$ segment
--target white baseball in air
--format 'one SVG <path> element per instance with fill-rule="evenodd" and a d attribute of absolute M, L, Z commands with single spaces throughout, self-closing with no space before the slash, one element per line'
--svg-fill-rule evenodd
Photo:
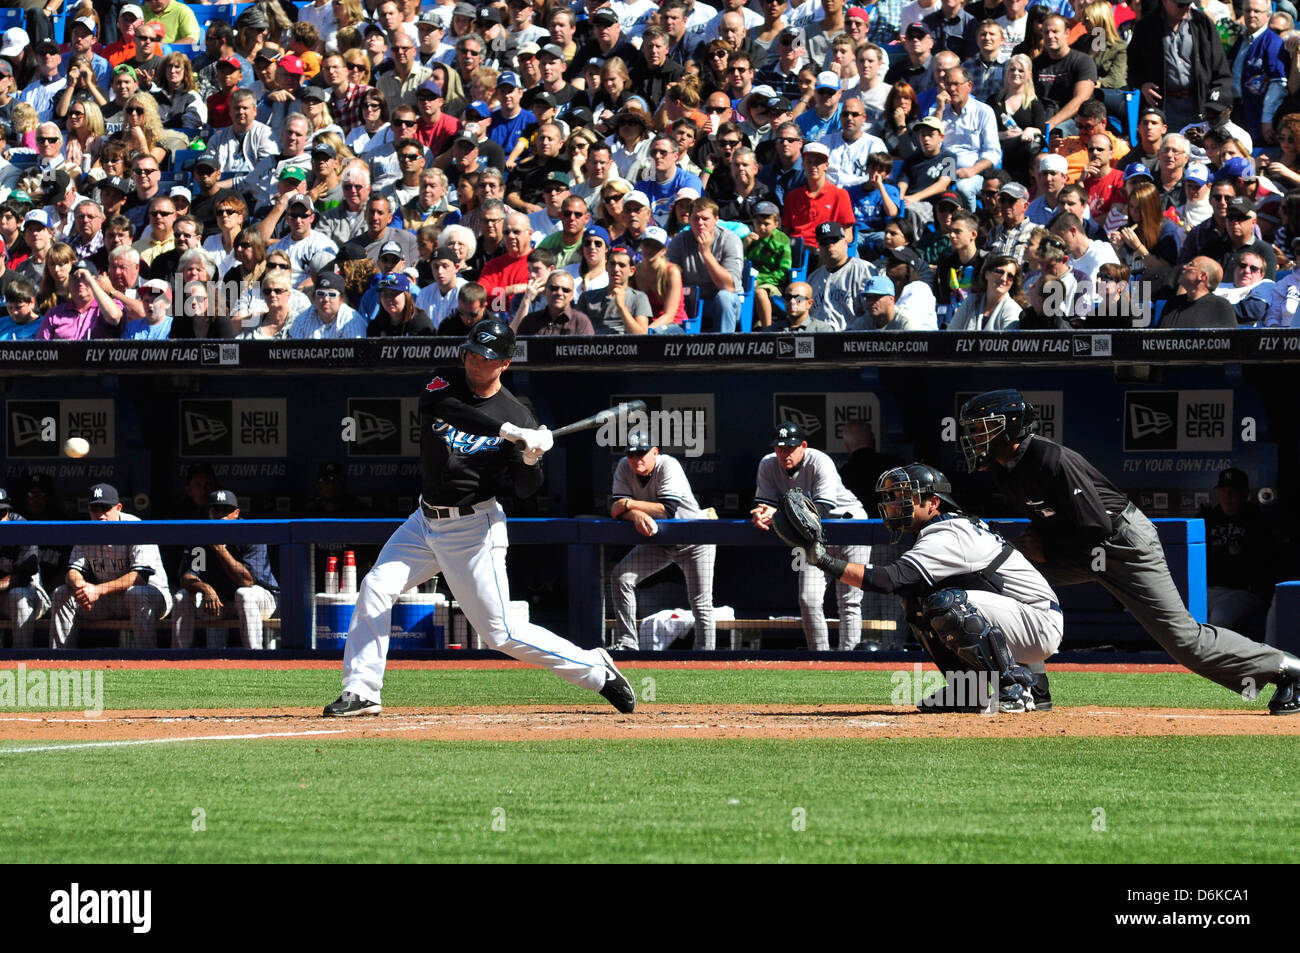
<path fill-rule="evenodd" d="M 79 437 L 71 437 L 64 444 L 63 451 L 66 456 L 72 458 L 81 458 L 86 456 L 90 451 L 90 444 L 85 438 Z"/>

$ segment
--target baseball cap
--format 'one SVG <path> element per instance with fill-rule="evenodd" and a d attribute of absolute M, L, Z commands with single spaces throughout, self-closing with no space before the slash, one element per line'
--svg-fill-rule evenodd
<path fill-rule="evenodd" d="M 8 494 L 4 488 L 0 487 L 0 511 L 6 511 L 12 509 L 12 505 L 9 498 Z"/>
<path fill-rule="evenodd" d="M 803 156 L 814 155 L 819 155 L 824 157 L 829 161 L 829 149 L 823 142 L 808 142 L 803 146 L 802 153 Z"/>
<path fill-rule="evenodd" d="M 520 88 L 521 84 L 517 75 L 513 72 L 509 71 L 505 71 L 500 74 L 496 84 L 497 88 L 503 87 Z"/>
<path fill-rule="evenodd" d="M 628 432 L 626 452 L 630 454 L 636 453 L 637 454 L 650 450 L 653 446 L 648 432 L 643 429 L 636 429 Z"/>
<path fill-rule="evenodd" d="M 502 23 L 502 13 L 492 6 L 479 6 L 476 10 L 474 17 L 476 21 L 488 23 Z"/>
<path fill-rule="evenodd" d="M 392 290 L 400 292 L 406 292 L 410 290 L 410 277 L 400 271 L 379 276 L 377 283 L 377 287 L 381 290 Z"/>
<path fill-rule="evenodd" d="M 110 506 L 115 505 L 121 502 L 118 492 L 110 483 L 100 483 L 91 486 L 89 496 L 89 504 L 93 506 L 97 505 Z"/>
<path fill-rule="evenodd" d="M 288 73 L 301 76 L 305 74 L 305 66 L 302 60 L 298 56 L 291 54 L 280 57 L 277 65 Z"/>
<path fill-rule="evenodd" d="M 596 237 L 602 239 L 607 247 L 613 242 L 607 229 L 599 225 L 588 225 L 584 232 L 584 238 L 590 236 Z"/>
<path fill-rule="evenodd" d="M 60 48 L 58 43 L 51 39 L 44 39 L 35 45 L 36 52 L 60 52 Z"/>
<path fill-rule="evenodd" d="M 781 209 L 775 204 L 768 201 L 758 202 L 754 209 L 754 216 L 767 216 L 780 215 Z"/>
<path fill-rule="evenodd" d="M 940 118 L 935 116 L 926 116 L 912 124 L 912 130 L 915 131 L 923 127 L 935 130 L 942 132 L 946 132 L 944 124 Z"/>
<path fill-rule="evenodd" d="M 828 89 L 838 91 L 841 87 L 839 76 L 833 72 L 829 71 L 823 71 L 816 76 L 815 89 Z"/>
<path fill-rule="evenodd" d="M 470 132 L 466 131 L 459 134 L 452 141 L 452 146 L 463 145 L 472 148 L 477 148 L 479 141 L 477 136 Z"/>
<path fill-rule="evenodd" d="M 314 211 L 312 200 L 306 193 L 299 193 L 290 199 L 286 208 L 303 207 L 310 211 Z"/>
<path fill-rule="evenodd" d="M 776 95 L 776 92 L 770 85 L 762 84 L 753 87 L 746 99 L 752 99 L 756 97 L 760 97 L 766 100 Z"/>
<path fill-rule="evenodd" d="M 344 278 L 336 272 L 329 270 L 323 270 L 315 274 L 313 280 L 315 289 L 318 290 L 322 289 L 333 290 L 343 293 L 346 289 L 346 284 Z"/>
<path fill-rule="evenodd" d="M 449 248 L 443 247 L 435 250 L 431 260 L 443 260 L 457 263 L 458 259 L 455 253 Z"/>
<path fill-rule="evenodd" d="M 857 19 L 869 22 L 869 15 L 866 10 L 860 7 L 851 7 L 846 14 L 846 19 Z"/>
<path fill-rule="evenodd" d="M 618 16 L 611 6 L 604 6 L 595 11 L 590 17 L 591 22 L 595 24 L 608 26 L 619 22 Z"/>
<path fill-rule="evenodd" d="M 797 28 L 787 28 L 779 35 L 779 40 L 788 41 L 792 47 L 798 48 L 804 46 L 804 38 L 803 31 Z"/>
<path fill-rule="evenodd" d="M 219 158 L 215 153 L 205 152 L 198 157 L 192 164 L 192 168 L 204 167 L 220 171 L 221 165 Z"/>
<path fill-rule="evenodd" d="M 564 56 L 563 49 L 558 45 L 553 43 L 549 43 L 542 46 L 539 53 L 539 56 L 547 55 L 563 60 Z"/>
<path fill-rule="evenodd" d="M 378 258 L 386 256 L 393 256 L 403 260 L 405 256 L 404 250 L 400 244 L 395 241 L 388 241 L 381 246 Z"/>
<path fill-rule="evenodd" d="M 169 197 L 174 198 L 182 198 L 188 204 L 192 203 L 192 193 L 190 189 L 181 185 L 176 185 L 171 187 L 168 193 Z"/>
<path fill-rule="evenodd" d="M 816 228 L 815 232 L 817 243 L 821 245 L 829 244 L 844 238 L 844 230 L 841 224 L 833 221 L 820 223 Z"/>
<path fill-rule="evenodd" d="M 249 7 L 239 14 L 234 23 L 235 29 L 244 29 L 249 28 L 259 30 L 269 30 L 270 24 L 264 13 L 256 7 Z"/>
<path fill-rule="evenodd" d="M 645 229 L 641 238 L 641 242 L 651 241 L 665 247 L 668 243 L 668 237 L 665 230 L 656 226 L 652 226 Z"/>
<path fill-rule="evenodd" d="M 768 98 L 764 104 L 768 110 L 777 113 L 790 112 L 792 105 L 788 98 L 777 95 Z"/>
<path fill-rule="evenodd" d="M 1167 121 L 1163 110 L 1154 106 L 1144 106 L 1139 113 L 1139 119 L 1140 119 L 1148 115 L 1153 115 L 1157 117 L 1162 121 Z"/>
<path fill-rule="evenodd" d="M 271 44 L 265 44 L 260 48 L 252 59 L 255 64 L 260 63 L 277 63 L 284 52 L 278 46 Z"/>
<path fill-rule="evenodd" d="M 436 82 L 432 80 L 428 80 L 419 86 L 417 90 L 417 95 L 420 93 L 430 93 L 436 98 L 443 98 L 443 91 L 440 85 Z"/>
<path fill-rule="evenodd" d="M 48 214 L 42 209 L 37 209 L 28 212 L 24 218 L 23 223 L 24 227 L 28 224 L 34 222 L 47 229 L 51 228 Z"/>
<path fill-rule="evenodd" d="M 1241 469 L 1233 467 L 1225 469 L 1220 472 L 1216 488 L 1229 488 L 1248 493 L 1249 487 L 1249 480 L 1246 473 Z"/>
<path fill-rule="evenodd" d="M 628 193 L 624 198 L 624 207 L 630 204 L 638 204 L 648 208 L 652 207 L 650 201 L 646 194 L 638 190 Z"/>
<path fill-rule="evenodd" d="M 771 447 L 797 447 L 806 440 L 806 434 L 801 426 L 793 422 L 784 422 L 776 429 L 771 443 Z"/>
<path fill-rule="evenodd" d="M 27 492 L 39 491 L 51 495 L 55 492 L 54 478 L 49 473 L 33 473 L 28 477 L 27 484 Z"/>
<path fill-rule="evenodd" d="M 1230 218 L 1252 218 L 1256 216 L 1256 210 L 1251 200 L 1244 196 L 1235 196 L 1229 201 L 1225 215 Z"/>
<path fill-rule="evenodd" d="M 80 25 L 85 27 L 91 34 L 98 34 L 98 25 L 92 18 L 83 16 L 77 18 L 73 21 L 73 25 Z"/>
<path fill-rule="evenodd" d="M 870 297 L 894 296 L 896 292 L 892 281 L 888 278 L 882 275 L 878 275 L 871 278 L 864 289 L 864 295 Z"/>
<path fill-rule="evenodd" d="M 1054 172 L 1064 174 L 1068 173 L 1068 163 L 1065 157 L 1052 153 L 1045 153 L 1039 157 L 1038 168 L 1039 172 Z"/>
<path fill-rule="evenodd" d="M 488 104 L 483 101 L 472 101 L 463 108 L 463 113 L 468 114 L 472 112 L 480 118 L 489 118 L 491 114 L 491 110 Z"/>
<path fill-rule="evenodd" d="M 902 263 L 907 264 L 913 267 L 919 267 L 923 261 L 917 252 L 906 246 L 898 246 L 892 248 L 887 251 L 886 255 L 891 258 L 897 263 Z"/>
<path fill-rule="evenodd" d="M 74 272 L 83 270 L 88 271 L 92 276 L 96 276 L 100 273 L 94 263 L 85 259 L 83 259 L 76 262 L 73 267 Z"/>
<path fill-rule="evenodd" d="M 954 205 L 960 208 L 966 208 L 966 201 L 954 191 L 947 191 L 934 198 L 931 202 L 936 209 L 939 205 L 946 203 Z"/>
<path fill-rule="evenodd" d="M 98 186 L 101 193 L 104 189 L 109 188 L 117 190 L 124 196 L 129 195 L 132 190 L 132 186 L 124 177 L 116 176 L 107 176 L 99 181 Z"/>
<path fill-rule="evenodd" d="M 561 185 L 567 188 L 571 185 L 571 177 L 567 172 L 561 171 L 550 171 L 544 180 L 544 184 L 548 184 L 553 183 Z"/>
<path fill-rule="evenodd" d="M 239 509 L 237 498 L 231 490 L 221 490 L 217 490 L 209 494 L 207 506 L 211 509 L 214 508 L 223 508 L 229 510 Z"/>
<path fill-rule="evenodd" d="M 678 190 L 673 199 L 673 204 L 685 200 L 695 200 L 701 197 L 699 192 L 692 188 L 689 187 Z"/>
<path fill-rule="evenodd" d="M 331 479 L 337 479 L 341 482 L 345 477 L 345 471 L 343 466 L 339 463 L 335 461 L 330 461 L 322 464 L 318 470 L 318 480 Z"/>
<path fill-rule="evenodd" d="M 532 108 L 538 105 L 541 105 L 546 108 L 558 108 L 558 103 L 554 95 L 539 87 L 532 90 L 525 94 L 523 105 L 527 108 Z"/>
<path fill-rule="evenodd" d="M 1214 175 L 1215 182 L 1236 178 L 1248 179 L 1256 177 L 1254 167 L 1250 160 L 1238 156 L 1228 159 Z"/>
<path fill-rule="evenodd" d="M 457 2 L 453 9 L 453 16 L 462 16 L 471 19 L 475 18 L 477 10 L 474 4 L 466 2 Z"/>
<path fill-rule="evenodd" d="M 16 56 L 31 43 L 26 31 L 18 27 L 13 27 L 4 31 L 2 45 L 0 45 L 0 56 Z"/>
<path fill-rule="evenodd" d="M 1188 163 L 1183 177 L 1188 181 L 1200 185 L 1206 185 L 1210 181 L 1211 175 L 1209 169 L 1204 163 L 1196 162 Z"/>
<path fill-rule="evenodd" d="M 520 45 L 516 52 L 517 58 L 522 58 L 528 56 L 537 56 L 540 52 L 541 48 L 535 43 L 530 42 Z"/>
<path fill-rule="evenodd" d="M 47 202 L 52 203 L 56 202 L 65 196 L 72 183 L 71 179 L 67 173 L 61 170 L 55 170 L 42 176 L 40 183 Z"/>
<path fill-rule="evenodd" d="M 299 94 L 303 100 L 314 100 L 322 102 L 327 102 L 330 95 L 330 91 L 322 87 L 312 84 L 308 84 L 301 87 Z"/>
<path fill-rule="evenodd" d="M 132 15 L 139 19 L 144 19 L 143 9 L 137 4 L 127 4 L 122 7 L 118 16 L 127 15 Z"/>
<path fill-rule="evenodd" d="M 1008 195 L 1020 200 L 1027 199 L 1029 194 L 1025 186 L 1017 182 L 1012 181 L 1005 184 L 999 188 L 998 195 Z"/>
<path fill-rule="evenodd" d="M 0 58 L 0 76 L 14 76 L 13 67 L 7 59 Z"/>
<path fill-rule="evenodd" d="M 140 291 L 153 291 L 164 295 L 170 300 L 172 297 L 172 289 L 169 283 L 161 279 L 151 279 L 142 283 L 140 287 Z"/>
<path fill-rule="evenodd" d="M 327 142 L 323 141 L 317 141 L 312 146 L 310 151 L 313 156 L 322 155 L 328 158 L 337 158 L 336 150 Z"/>
<path fill-rule="evenodd" d="M 1135 178 L 1145 177 L 1151 179 L 1153 178 L 1151 172 L 1145 164 L 1139 161 L 1134 161 L 1125 167 L 1123 175 L 1126 182 Z"/>
<path fill-rule="evenodd" d="M 306 170 L 298 166 L 287 166 L 280 171 L 278 178 L 279 181 L 306 182 Z"/>
<path fill-rule="evenodd" d="M 914 32 L 919 32 L 925 35 L 931 35 L 930 29 L 921 21 L 913 21 L 907 25 L 903 33 L 904 37 Z"/>
<path fill-rule="evenodd" d="M 218 61 L 217 65 L 226 67 L 234 70 L 238 70 L 242 71 L 243 66 L 238 57 L 232 55 Z M 119 72 L 122 70 L 119 67 Z"/>
<path fill-rule="evenodd" d="M 341 248 L 336 260 L 339 261 L 357 261 L 366 259 L 368 257 L 366 251 L 365 246 L 358 242 L 348 242 Z"/>

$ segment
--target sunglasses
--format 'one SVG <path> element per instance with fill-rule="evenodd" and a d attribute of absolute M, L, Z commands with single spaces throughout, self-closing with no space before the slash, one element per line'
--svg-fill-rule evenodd
<path fill-rule="evenodd" d="M 989 272 L 990 275 L 999 279 L 1004 279 L 1010 281 L 1016 277 L 1016 273 L 1005 269 L 996 269 Z"/>
<path fill-rule="evenodd" d="M 794 302 L 810 300 L 808 296 L 797 294 L 786 294 L 782 296 L 784 300 Z"/>
<path fill-rule="evenodd" d="M 606 247 L 604 241 L 598 238 L 587 239 L 582 242 L 583 247 L 603 248 Z"/>
<path fill-rule="evenodd" d="M 158 210 L 154 210 L 149 213 L 151 217 L 155 217 L 164 218 L 171 217 L 177 214 L 175 211 L 169 212 Z"/>
<path fill-rule="evenodd" d="M 234 216 L 240 214 L 239 210 L 228 208 L 217 209 L 216 214 L 223 217 L 230 216 Z"/>
<path fill-rule="evenodd" d="M 332 299 L 340 297 L 340 292 L 333 290 L 318 290 L 314 292 L 316 298 L 325 299 Z"/>
<path fill-rule="evenodd" d="M 572 293 L 573 287 L 565 286 L 547 285 L 547 290 L 553 293 L 557 292 Z"/>
<path fill-rule="evenodd" d="M 710 114 L 723 114 L 730 111 L 730 107 L 726 106 L 721 107 L 708 107 L 706 111 Z"/>
<path fill-rule="evenodd" d="M 126 107 L 125 112 L 132 115 L 141 115 L 145 113 L 145 109 L 137 106 Z"/>
<path fill-rule="evenodd" d="M 414 161 L 422 157 L 419 153 L 407 153 L 400 155 L 401 160 L 406 161 Z"/>
<path fill-rule="evenodd" d="M 267 263 L 267 270 L 291 270 L 291 266 L 289 264 L 276 262 Z"/>
<path fill-rule="evenodd" d="M 139 168 L 135 170 L 135 175 L 140 176 L 150 176 L 160 173 L 160 169 L 154 168 Z M 50 141 L 56 141 L 55 139 Z"/>
<path fill-rule="evenodd" d="M 417 125 L 417 120 L 394 119 L 392 124 L 404 127 Z"/>
<path fill-rule="evenodd" d="M 607 203 L 615 203 L 624 201 L 624 195 L 615 193 L 617 194 L 603 195 L 602 200 Z"/>
<path fill-rule="evenodd" d="M 59 137 L 39 137 L 38 140 L 41 143 L 46 144 L 50 144 L 57 143 L 61 141 Z"/>
<path fill-rule="evenodd" d="M 1264 268 L 1260 266 L 1242 262 L 1237 264 L 1237 268 L 1240 270 L 1244 270 L 1248 272 L 1263 272 Z"/>
<path fill-rule="evenodd" d="M 362 104 L 362 109 L 366 110 L 370 110 L 372 109 L 376 110 L 380 109 L 380 104 L 376 102 L 366 102 Z"/>

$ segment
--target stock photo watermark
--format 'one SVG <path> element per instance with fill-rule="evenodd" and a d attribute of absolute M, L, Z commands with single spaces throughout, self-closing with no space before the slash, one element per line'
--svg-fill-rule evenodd
<path fill-rule="evenodd" d="M 602 447 L 619 448 L 628 446 L 632 435 L 648 433 L 650 446 L 680 448 L 686 458 L 698 458 L 704 454 L 706 442 L 706 416 L 704 410 L 672 410 L 643 411 L 637 410 L 610 419 L 596 431 L 596 444 Z"/>
<path fill-rule="evenodd" d="M 16 669 L 0 669 L 0 709 L 47 708 L 57 710 L 81 710 L 88 717 L 101 715 L 104 707 L 104 674 L 102 670 L 80 669 L 71 670 L 39 669 L 28 670 L 25 664 L 19 663 Z"/>

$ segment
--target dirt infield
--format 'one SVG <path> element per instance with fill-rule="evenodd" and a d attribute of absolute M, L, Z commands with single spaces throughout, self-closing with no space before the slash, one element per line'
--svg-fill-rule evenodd
<path fill-rule="evenodd" d="M 79 742 L 106 746 L 211 740 L 309 738 L 398 738 L 416 740 L 528 741 L 566 739 L 716 739 L 721 738 L 836 739 L 1109 737 L 1195 735 L 1300 735 L 1300 718 L 1275 718 L 1260 710 L 1248 712 L 1179 709 L 1070 707 L 1049 712 L 991 716 L 918 713 L 915 709 L 885 706 L 823 705 L 647 705 L 628 717 L 601 706 L 508 706 L 387 709 L 382 715 L 345 719 L 321 719 L 318 709 L 241 709 L 198 711 L 113 711 L 91 718 L 79 712 L 0 715 L 0 740 L 26 744 Z"/>

